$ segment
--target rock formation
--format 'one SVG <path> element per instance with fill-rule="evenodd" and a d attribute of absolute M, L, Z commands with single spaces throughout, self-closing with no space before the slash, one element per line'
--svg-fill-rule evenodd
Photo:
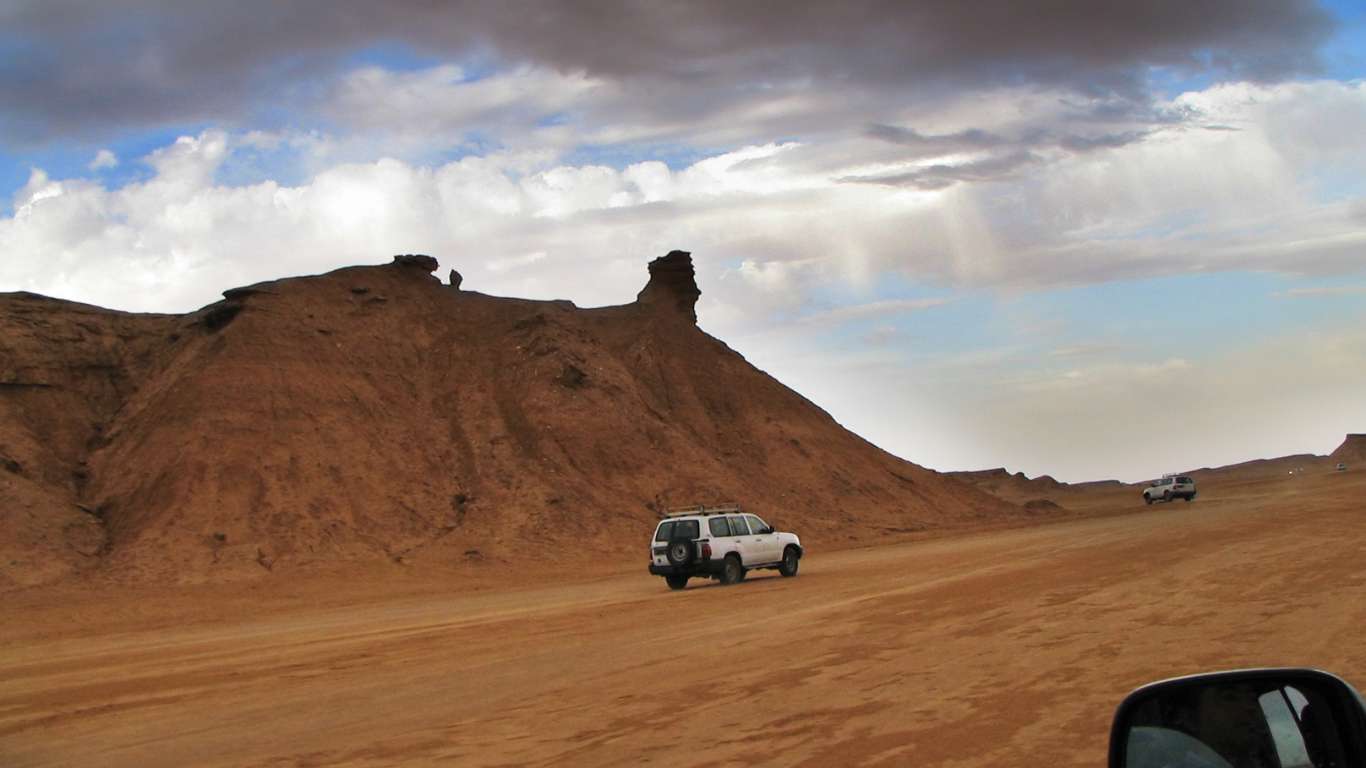
<path fill-rule="evenodd" d="M 409 268 L 420 270 L 425 273 L 430 273 L 435 271 L 439 266 L 439 262 L 435 258 L 428 255 L 420 254 L 402 254 L 393 256 L 392 264 L 396 266 Z"/>
<path fill-rule="evenodd" d="M 1333 462 L 1347 463 L 1349 467 L 1366 463 L 1366 433 L 1349 433 L 1344 440 L 1332 453 L 1329 458 Z"/>
<path fill-rule="evenodd" d="M 650 263 L 648 283 L 635 303 L 594 309 L 451 290 L 429 274 L 437 265 L 431 256 L 401 255 L 390 265 L 343 268 L 323 275 L 278 280 L 227 291 L 224 300 L 187 315 L 132 315 L 25 294 L 0 294 L 0 588 L 74 577 L 192 581 L 274 577 L 295 568 L 379 560 L 400 567 L 430 563 L 478 563 L 489 568 L 529 558 L 571 567 L 583 554 L 633 560 L 663 506 L 736 500 L 772 522 L 797 529 L 816 550 L 886 537 L 887 533 L 1029 518 L 1022 509 L 880 451 L 694 325 L 697 290 L 689 254 L 677 251 Z"/>
<path fill-rule="evenodd" d="M 660 307 L 678 312 L 691 322 L 696 323 L 695 305 L 701 294 L 695 280 L 695 275 L 690 252 L 675 250 L 662 257 L 655 259 L 648 264 L 649 280 L 637 297 L 637 303 L 643 306 Z"/>

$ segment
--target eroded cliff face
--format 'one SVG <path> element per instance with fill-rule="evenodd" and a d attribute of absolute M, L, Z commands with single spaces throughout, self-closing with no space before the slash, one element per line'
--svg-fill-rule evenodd
<path fill-rule="evenodd" d="M 1337 447 L 1329 457 L 1332 461 L 1353 464 L 1361 464 L 1366 461 L 1366 433 L 1350 433 L 1345 436 L 1344 442 Z"/>
<path fill-rule="evenodd" d="M 588 552 L 632 563 L 662 506 L 733 500 L 825 547 L 869 537 L 1024 516 L 1024 510 L 882 452 L 694 326 L 698 291 L 689 254 L 677 251 L 650 263 L 649 282 L 633 304 L 600 308 L 487 296 L 438 282 L 431 257 L 403 256 L 384 266 L 355 267 L 228 290 L 223 301 L 185 316 L 130 315 L 20 294 L 0 296 L 0 583 L 26 585 L 90 571 L 116 578 L 194 581 L 250 577 L 316 563 L 541 559 L 568 563 Z"/>
<path fill-rule="evenodd" d="M 106 442 L 105 432 L 128 397 L 134 393 L 167 346 L 173 345 L 179 317 L 125 314 L 25 293 L 0 295 L 0 585 L 35 583 L 55 579 L 76 569 L 98 563 L 109 547 L 101 511 L 85 501 L 91 474 L 88 458 Z"/>

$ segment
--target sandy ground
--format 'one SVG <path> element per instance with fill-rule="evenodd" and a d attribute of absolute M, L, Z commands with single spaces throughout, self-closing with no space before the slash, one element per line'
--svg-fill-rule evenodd
<path fill-rule="evenodd" d="M 702 583 L 676 594 L 638 569 L 554 586 L 484 582 L 451 594 L 413 588 L 333 583 L 293 592 L 215 597 L 210 591 L 81 595 L 70 590 L 20 594 L 0 611 L 0 765 L 272 766 L 293 765 L 946 765 L 1102 765 L 1112 709 L 1129 689 L 1152 679 L 1205 670 L 1255 665 L 1317 665 L 1366 686 L 1366 650 L 1357 635 L 1366 618 L 1366 474 L 1246 483 L 1223 495 L 1202 488 L 1202 498 L 1117 516 L 833 553 L 814 549 L 796 580 L 758 573 L 734 588 Z"/>

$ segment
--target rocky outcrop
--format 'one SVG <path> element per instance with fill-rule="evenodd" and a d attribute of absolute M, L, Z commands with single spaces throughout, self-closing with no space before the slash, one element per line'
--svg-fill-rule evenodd
<path fill-rule="evenodd" d="M 1337 447 L 1329 457 L 1332 462 L 1354 463 L 1358 464 L 1366 462 L 1366 433 L 1349 433 L 1342 444 Z"/>
<path fill-rule="evenodd" d="M 648 266 L 649 280 L 637 297 L 636 304 L 671 312 L 676 312 L 685 317 L 692 323 L 696 323 L 695 306 L 701 294 L 697 285 L 690 252 L 675 250 L 650 262 Z"/>
<path fill-rule="evenodd" d="M 420 270 L 425 273 L 433 273 L 439 266 L 437 259 L 431 256 L 423 254 L 402 254 L 393 256 L 392 266 L 396 266 Z"/>

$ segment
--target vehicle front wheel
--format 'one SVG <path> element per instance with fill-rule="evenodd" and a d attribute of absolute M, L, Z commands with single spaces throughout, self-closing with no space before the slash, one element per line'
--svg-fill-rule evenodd
<path fill-rule="evenodd" d="M 782 577 L 795 577 L 798 573 L 800 558 L 796 547 L 788 547 L 784 552 L 783 558 L 778 569 Z"/>
<path fill-rule="evenodd" d="M 689 577 L 685 575 L 666 575 L 665 580 L 671 590 L 681 590 L 685 588 L 688 581 Z"/>
<path fill-rule="evenodd" d="M 733 555 L 730 555 L 726 557 L 721 574 L 720 580 L 723 585 L 731 585 L 737 583 L 744 578 L 744 570 L 739 558 Z"/>
<path fill-rule="evenodd" d="M 1152 497 L 1145 495 L 1144 498 L 1145 504 L 1150 505 L 1154 503 Z"/>

